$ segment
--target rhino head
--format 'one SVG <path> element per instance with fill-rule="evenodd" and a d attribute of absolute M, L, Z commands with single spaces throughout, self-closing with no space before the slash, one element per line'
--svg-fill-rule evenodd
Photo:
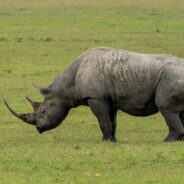
<path fill-rule="evenodd" d="M 5 99 L 4 101 L 5 105 L 6 105 L 10 112 L 18 118 L 29 124 L 34 125 L 35 125 L 39 133 L 52 129 L 56 127 L 64 120 L 68 113 L 70 108 L 66 101 L 64 97 L 60 97 L 53 95 L 51 88 L 37 87 L 41 93 L 43 96 L 44 94 L 44 102 L 36 102 L 27 97 L 26 98 L 30 103 L 32 105 L 34 112 L 25 114 L 19 114 L 12 110 L 6 101 Z"/>

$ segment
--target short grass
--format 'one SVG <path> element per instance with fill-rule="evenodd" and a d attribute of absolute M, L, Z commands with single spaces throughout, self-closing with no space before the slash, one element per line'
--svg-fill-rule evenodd
<path fill-rule="evenodd" d="M 35 128 L 23 123 L 10 114 L 1 100 L 5 97 L 13 108 L 22 113 L 32 111 L 30 107 L 23 97 L 27 95 L 36 100 L 42 100 L 42 96 L 34 89 L 32 82 L 47 87 L 56 75 L 75 59 L 80 53 L 89 48 L 103 46 L 123 49 L 146 53 L 165 53 L 184 58 L 184 0 L 156 0 L 152 1 L 146 0 L 64 0 L 33 0 L 29 1 L 21 0 L 0 0 L 0 183 L 5 184 L 77 184 L 86 183 L 97 184 L 156 184 L 160 183 L 167 184 L 184 184 L 183 170 L 184 162 L 184 142 L 166 143 L 162 142 L 168 131 L 166 125 L 160 114 L 144 118 L 136 118 L 121 112 L 118 113 L 117 143 L 101 142 L 101 133 L 96 120 L 88 108 L 80 107 L 72 110 L 62 125 L 53 130 L 40 135 L 36 132 Z"/>

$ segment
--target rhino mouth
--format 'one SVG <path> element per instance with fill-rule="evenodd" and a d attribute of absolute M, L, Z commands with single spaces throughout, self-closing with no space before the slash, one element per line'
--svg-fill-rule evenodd
<path fill-rule="evenodd" d="M 39 127 L 36 127 L 38 132 L 41 134 L 45 131 Z"/>

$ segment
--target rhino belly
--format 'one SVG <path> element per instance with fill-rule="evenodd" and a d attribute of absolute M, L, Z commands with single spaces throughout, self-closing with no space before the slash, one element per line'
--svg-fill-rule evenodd
<path fill-rule="evenodd" d="M 152 100 L 144 101 L 140 102 L 142 101 L 127 100 L 123 99 L 124 100 L 119 99 L 117 103 L 116 101 L 115 104 L 117 107 L 117 109 L 121 110 L 131 115 L 136 116 L 147 116 L 157 113 L 159 110 L 155 104 L 155 100 L 154 99 Z"/>

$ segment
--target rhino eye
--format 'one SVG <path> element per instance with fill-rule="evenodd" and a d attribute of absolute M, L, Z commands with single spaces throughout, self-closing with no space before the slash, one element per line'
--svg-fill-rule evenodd
<path fill-rule="evenodd" d="M 44 114 L 45 114 L 46 111 L 44 110 L 43 109 L 41 113 Z"/>

